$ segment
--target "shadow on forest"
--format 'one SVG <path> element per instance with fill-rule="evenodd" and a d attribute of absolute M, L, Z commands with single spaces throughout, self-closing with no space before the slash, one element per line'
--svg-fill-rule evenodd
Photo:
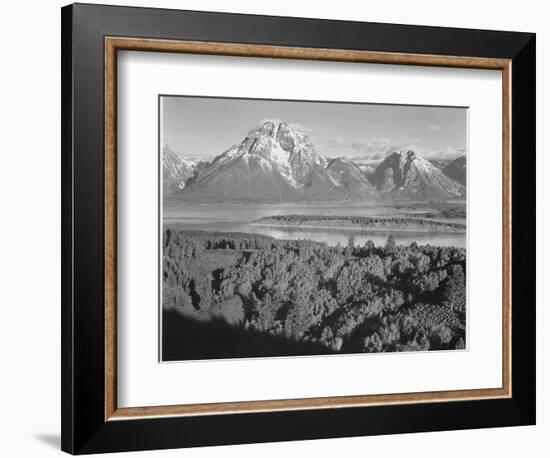
<path fill-rule="evenodd" d="M 319 355 L 335 353 L 330 348 L 318 343 L 292 341 L 285 338 L 229 325 L 223 320 L 200 321 L 184 316 L 173 310 L 163 310 L 163 321 L 162 361 L 170 361 L 232 358 L 257 357 Z"/>

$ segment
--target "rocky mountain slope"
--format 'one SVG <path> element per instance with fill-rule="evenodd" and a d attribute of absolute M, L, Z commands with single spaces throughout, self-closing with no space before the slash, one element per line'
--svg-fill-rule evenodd
<path fill-rule="evenodd" d="M 369 165 L 369 169 L 343 157 L 328 159 L 318 154 L 308 137 L 288 123 L 277 120 L 268 120 L 249 132 L 241 142 L 234 145 L 211 161 L 198 163 L 181 159 L 166 147 L 164 154 L 164 183 L 165 193 L 171 193 L 185 201 L 201 203 L 267 203 L 309 201 L 335 201 L 348 200 L 373 201 L 387 199 L 410 200 L 448 200 L 462 197 L 465 193 L 464 186 L 450 178 L 430 162 L 411 151 L 401 151 L 390 153 L 378 164 Z"/>
<path fill-rule="evenodd" d="M 467 161 L 466 156 L 460 156 L 451 162 L 445 167 L 442 170 L 445 175 L 458 182 L 465 186 L 466 186 Z"/>
<path fill-rule="evenodd" d="M 276 120 L 269 120 L 250 132 L 242 141 L 215 158 L 210 164 L 190 179 L 180 194 L 183 199 L 196 202 L 281 202 L 304 201 L 330 201 L 356 198 L 371 199 L 376 195 L 376 191 L 368 181 L 352 163 L 343 159 L 329 161 L 317 153 L 309 138 L 287 123 Z"/>
<path fill-rule="evenodd" d="M 417 155 L 412 151 L 398 151 L 388 155 L 376 169 L 370 178 L 378 192 L 387 198 L 409 200 L 447 200 L 461 197 L 465 195 L 465 187 L 447 176 L 429 161 Z"/>
<path fill-rule="evenodd" d="M 431 163 L 437 168 L 440 170 L 442 170 L 452 161 L 448 159 L 435 159 L 431 158 L 433 159 L 429 159 L 430 163 Z"/>
<path fill-rule="evenodd" d="M 193 175 L 198 163 L 198 161 L 182 158 L 170 149 L 168 145 L 164 145 L 162 150 L 163 168 L 163 195 L 171 195 L 179 192 L 184 188 L 188 179 Z"/>
<path fill-rule="evenodd" d="M 353 162 L 343 157 L 332 159 L 328 162 L 327 169 L 333 178 L 343 186 L 353 198 L 376 197 L 378 193 L 361 168 Z"/>

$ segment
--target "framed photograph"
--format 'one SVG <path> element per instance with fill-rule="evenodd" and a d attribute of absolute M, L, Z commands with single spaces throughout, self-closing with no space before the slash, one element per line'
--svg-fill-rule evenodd
<path fill-rule="evenodd" d="M 77 454 L 535 424 L 535 34 L 78 4 L 62 8 L 62 449 Z"/>

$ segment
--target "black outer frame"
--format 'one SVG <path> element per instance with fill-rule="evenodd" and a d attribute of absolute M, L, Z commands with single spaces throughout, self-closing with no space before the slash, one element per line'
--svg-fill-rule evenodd
<path fill-rule="evenodd" d="M 356 436 L 536 424 L 535 277 L 535 61 L 535 34 L 525 33 L 294 18 L 81 4 L 62 7 L 62 388 L 62 450 L 74 454 Z M 504 399 L 410 404 L 307 410 L 104 421 L 104 36 L 112 36 L 242 43 L 512 59 L 512 228 L 512 284 L 512 398 Z"/>

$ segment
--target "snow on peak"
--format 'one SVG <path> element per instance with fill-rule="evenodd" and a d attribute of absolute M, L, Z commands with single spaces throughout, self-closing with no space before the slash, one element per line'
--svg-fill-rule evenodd
<path fill-rule="evenodd" d="M 198 160 L 193 158 L 183 157 L 180 156 L 180 161 L 188 167 L 195 167 L 199 161 Z"/>
<path fill-rule="evenodd" d="M 326 161 L 317 154 L 308 136 L 299 131 L 290 123 L 277 119 L 265 119 L 260 122 L 259 126 L 252 130 L 248 134 L 238 146 L 238 156 L 243 158 L 248 155 L 256 157 L 261 162 L 265 160 L 269 161 L 293 186 L 298 187 L 303 179 L 310 174 L 311 168 L 318 165 L 325 166 Z M 224 153 L 226 157 L 237 154 L 234 150 Z"/>

